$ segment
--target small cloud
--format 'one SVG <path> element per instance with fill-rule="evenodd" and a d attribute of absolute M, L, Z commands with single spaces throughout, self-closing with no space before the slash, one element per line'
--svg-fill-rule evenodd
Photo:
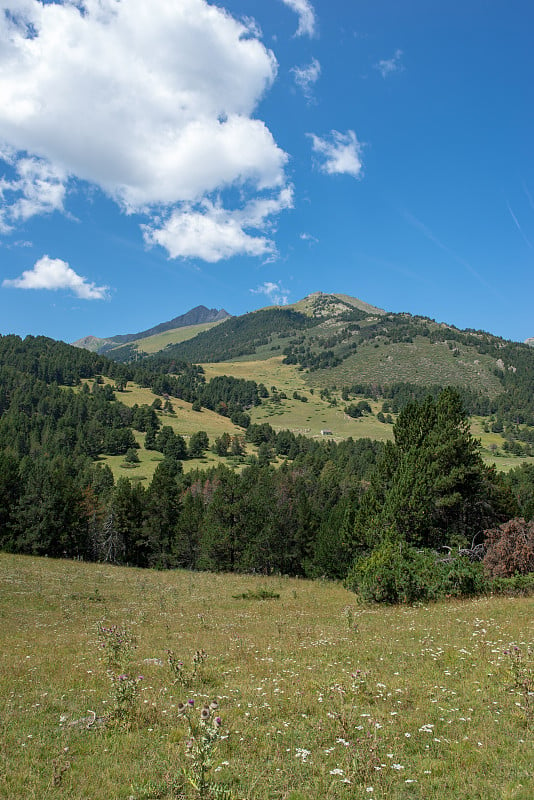
<path fill-rule="evenodd" d="M 11 164 L 18 175 L 15 180 L 0 179 L 0 200 L 4 201 L 4 207 L 0 211 L 0 232 L 5 233 L 10 232 L 13 228 L 12 223 L 25 221 L 34 216 L 64 210 L 64 203 L 67 177 L 62 169 L 53 166 L 42 159 L 31 157 L 21 158 L 17 161 L 8 158 L 8 153 L 0 154 L 6 162 Z"/>
<path fill-rule="evenodd" d="M 311 138 L 314 152 L 323 159 L 319 169 L 328 174 L 349 174 L 356 178 L 360 178 L 363 167 L 361 159 L 361 153 L 362 147 L 358 141 L 355 132 L 349 129 L 345 134 L 332 129 L 330 139 L 318 137 L 314 134 L 306 134 Z"/>
<path fill-rule="evenodd" d="M 47 254 L 35 263 L 33 269 L 24 271 L 20 277 L 13 279 L 5 279 L 2 284 L 6 288 L 54 290 L 64 289 L 71 290 L 77 298 L 89 300 L 107 298 L 109 287 L 105 286 L 98 287 L 93 283 L 88 282 L 86 278 L 79 275 L 64 261 L 60 259 L 51 259 Z"/>
<path fill-rule="evenodd" d="M 293 206 L 293 191 L 291 187 L 284 187 L 277 196 L 253 200 L 242 209 L 228 210 L 207 200 L 198 206 L 192 206 L 175 210 L 168 218 L 157 227 L 147 225 L 143 227 L 145 241 L 149 246 L 158 245 L 167 250 L 170 258 L 197 258 L 212 263 L 238 255 L 275 257 L 276 251 L 275 243 L 269 238 L 256 232 L 271 228 L 270 217 Z"/>
<path fill-rule="evenodd" d="M 403 50 L 397 49 L 391 59 L 380 60 L 375 66 L 375 67 L 381 74 L 383 78 L 386 78 L 393 73 L 401 71 L 404 69 L 401 63 L 401 59 L 403 54 Z"/>
<path fill-rule="evenodd" d="M 299 22 L 297 31 L 295 35 L 298 36 L 306 35 L 313 37 L 315 33 L 316 18 L 314 8 L 309 0 L 282 0 L 282 2 L 296 13 L 299 18 Z"/>
<path fill-rule="evenodd" d="M 316 244 L 320 241 L 317 238 L 310 234 L 305 232 L 304 232 L 300 234 L 300 239 L 304 241 L 308 242 L 311 244 Z"/>
<path fill-rule="evenodd" d="M 262 285 L 250 290 L 252 294 L 262 294 L 268 297 L 272 304 L 277 305 L 283 305 L 281 306 L 288 305 L 289 291 L 283 288 L 280 282 L 276 283 L 267 281 Z"/>
<path fill-rule="evenodd" d="M 313 98 L 313 88 L 319 77 L 321 72 L 321 67 L 319 61 L 314 58 L 309 65 L 302 67 L 295 67 L 290 71 L 293 73 L 295 82 L 302 91 L 306 99 L 310 102 Z"/>

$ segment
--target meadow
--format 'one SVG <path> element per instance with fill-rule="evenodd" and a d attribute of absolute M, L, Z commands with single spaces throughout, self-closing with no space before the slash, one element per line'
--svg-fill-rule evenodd
<path fill-rule="evenodd" d="M 533 750 L 534 703 L 533 692 L 534 600 L 527 598 L 488 597 L 462 602 L 451 600 L 431 606 L 367 607 L 339 584 L 273 577 L 154 571 L 0 554 L 0 796 L 14 800 L 35 798 L 139 800 L 151 798 L 225 797 L 237 800 L 304 800 L 311 797 L 337 798 L 528 800 L 534 795 Z M 200 730 L 213 732 L 208 749 L 204 748 L 204 791 L 198 791 Z M 200 728 L 200 707 L 212 702 L 216 711 L 204 710 L 210 727 Z"/>
<path fill-rule="evenodd" d="M 346 438 L 368 438 L 380 441 L 393 440 L 393 425 L 379 422 L 376 417 L 382 406 L 382 402 L 369 401 L 373 414 L 354 419 L 344 413 L 345 402 L 341 398 L 340 391 L 331 391 L 331 397 L 337 401 L 335 405 L 320 396 L 320 390 L 307 385 L 305 374 L 295 366 L 283 364 L 281 355 L 262 360 L 245 360 L 203 364 L 207 381 L 221 374 L 265 384 L 270 392 L 273 387 L 286 394 L 286 399 L 276 404 L 271 397 L 249 411 L 253 423 L 269 423 L 275 431 L 285 430 L 317 438 L 323 438 L 321 430 L 332 431 L 327 437 L 339 441 Z M 245 434 L 243 429 L 236 427 L 229 419 L 204 408 L 199 412 L 194 412 L 190 403 L 171 397 L 174 414 L 158 413 L 162 425 L 168 425 L 187 440 L 198 430 L 206 431 L 211 444 L 225 432 L 232 436 Z M 504 438 L 500 434 L 483 432 L 483 418 L 474 417 L 471 424 L 473 435 L 481 441 L 481 453 L 486 463 L 496 465 L 497 469 L 507 471 L 523 462 L 534 463 L 533 457 L 519 457 L 503 453 Z M 144 434 L 135 434 L 140 447 L 138 454 L 140 462 L 133 467 L 125 465 L 123 456 L 102 456 L 100 461 L 109 465 L 115 477 L 127 476 L 134 481 L 150 481 L 161 458 L 161 454 L 143 449 Z M 156 398 L 150 389 L 140 387 L 130 382 L 124 392 L 117 393 L 117 398 L 126 405 L 151 405 Z M 213 466 L 225 460 L 208 450 L 203 459 L 194 459 L 183 462 L 184 471 Z M 247 443 L 246 453 L 253 456 L 258 449 Z M 292 397 L 295 392 L 307 402 Z M 104 380 L 113 385 L 113 381 Z"/>

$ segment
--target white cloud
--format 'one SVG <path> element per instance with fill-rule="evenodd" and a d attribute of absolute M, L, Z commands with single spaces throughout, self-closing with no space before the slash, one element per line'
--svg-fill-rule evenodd
<path fill-rule="evenodd" d="M 383 78 L 387 78 L 390 74 L 404 70 L 401 61 L 403 50 L 397 49 L 391 59 L 381 60 L 374 67 L 379 70 Z"/>
<path fill-rule="evenodd" d="M 362 148 L 353 130 L 342 133 L 332 129 L 330 139 L 318 137 L 314 134 L 307 134 L 311 138 L 314 152 L 321 158 L 320 170 L 328 174 L 349 174 L 356 178 L 361 176 L 362 169 L 361 152 Z"/>
<path fill-rule="evenodd" d="M 144 235 L 147 245 L 159 245 L 166 249 L 171 258 L 198 258 L 213 263 L 236 255 L 261 256 L 272 256 L 276 250 L 274 242 L 266 236 L 258 235 L 258 231 L 264 231 L 270 227 L 270 217 L 293 205 L 293 193 L 291 187 L 286 187 L 275 198 L 252 200 L 244 209 L 230 210 L 206 200 L 200 205 L 185 207 L 175 210 L 165 219 L 156 224 L 144 226 Z M 246 231 L 255 231 L 254 235 Z"/>
<path fill-rule="evenodd" d="M 11 162 L 18 176 L 11 181 L 0 177 L 0 198 L 3 206 L 0 210 L 0 232 L 6 232 L 12 229 L 15 223 L 26 220 L 33 216 L 58 211 L 63 211 L 66 191 L 65 183 L 66 175 L 62 170 L 41 159 L 26 157 L 17 158 L 5 152 L 3 160 L 7 163 Z"/>
<path fill-rule="evenodd" d="M 299 22 L 296 36 L 307 35 L 311 37 L 313 36 L 315 32 L 316 20 L 314 8 L 309 0 L 282 0 L 282 2 L 294 11 L 299 16 Z"/>
<path fill-rule="evenodd" d="M 312 100 L 313 94 L 313 88 L 320 76 L 321 70 L 321 66 L 318 60 L 314 58 L 309 65 L 301 68 L 297 67 L 293 68 L 292 71 L 294 75 L 295 82 L 299 87 L 308 101 Z"/>
<path fill-rule="evenodd" d="M 88 300 L 99 299 L 105 299 L 108 295 L 108 286 L 97 286 L 75 272 L 68 263 L 59 259 L 53 259 L 46 255 L 35 263 L 33 269 L 24 271 L 20 277 L 13 279 L 5 279 L 2 285 L 8 288 L 52 290 L 66 289 L 71 291 L 79 298 Z"/>
<path fill-rule="evenodd" d="M 280 281 L 277 283 L 268 281 L 254 289 L 249 290 L 254 294 L 262 294 L 268 297 L 272 304 L 277 305 L 288 305 L 289 291 L 283 288 Z"/>
<path fill-rule="evenodd" d="M 306 232 L 304 232 L 300 234 L 300 239 L 307 242 L 311 244 L 316 244 L 320 241 L 317 238 L 310 234 Z"/>
<path fill-rule="evenodd" d="M 99 187 L 127 213 L 183 212 L 214 194 L 238 187 L 245 195 L 245 204 L 252 198 L 278 192 L 286 185 L 285 166 L 288 156 L 279 148 L 267 126 L 253 115 L 258 103 L 277 75 L 275 55 L 258 39 L 259 31 L 252 21 L 237 21 L 228 12 L 203 0 L 150 0 L 67 0 L 44 4 L 35 0 L 0 0 L 0 158 L 8 162 L 18 177 L 1 185 L 4 197 L 3 229 L 36 213 L 63 209 L 68 180 L 79 179 Z"/>

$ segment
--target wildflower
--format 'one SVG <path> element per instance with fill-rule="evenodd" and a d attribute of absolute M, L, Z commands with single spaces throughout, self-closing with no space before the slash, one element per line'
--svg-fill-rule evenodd
<path fill-rule="evenodd" d="M 209 719 L 210 715 L 210 710 L 209 706 L 205 705 L 202 709 L 200 714 L 201 718 L 201 719 L 205 721 Z"/>
<path fill-rule="evenodd" d="M 330 770 L 330 774 L 333 775 L 343 775 L 344 773 L 342 769 L 336 768 L 332 770 Z"/>
<path fill-rule="evenodd" d="M 310 756 L 312 752 L 304 748 L 297 748 L 296 750 L 295 757 L 301 759 L 304 764 L 307 760 L 308 756 Z"/>
<path fill-rule="evenodd" d="M 179 702 L 177 706 L 177 712 L 180 716 L 186 713 L 187 707 L 183 702 Z"/>
<path fill-rule="evenodd" d="M 195 702 L 194 699 L 189 699 L 187 703 L 188 706 L 190 707 L 194 707 Z"/>
<path fill-rule="evenodd" d="M 216 727 L 220 727 L 222 724 L 222 720 L 218 715 L 216 718 L 215 716 L 214 722 L 216 726 Z"/>
<path fill-rule="evenodd" d="M 215 699 L 211 701 L 209 705 L 209 708 L 213 711 L 217 710 L 219 707 L 218 701 Z"/>

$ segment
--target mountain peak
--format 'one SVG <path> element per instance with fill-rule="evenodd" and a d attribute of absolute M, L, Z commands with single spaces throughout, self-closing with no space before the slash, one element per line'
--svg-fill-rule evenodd
<path fill-rule="evenodd" d="M 356 298 L 343 294 L 331 294 L 318 291 L 312 293 L 296 303 L 292 307 L 296 310 L 309 316 L 316 317 L 334 317 L 345 313 L 355 308 L 368 314 L 384 315 L 386 312 L 382 309 L 378 308 Z"/>

